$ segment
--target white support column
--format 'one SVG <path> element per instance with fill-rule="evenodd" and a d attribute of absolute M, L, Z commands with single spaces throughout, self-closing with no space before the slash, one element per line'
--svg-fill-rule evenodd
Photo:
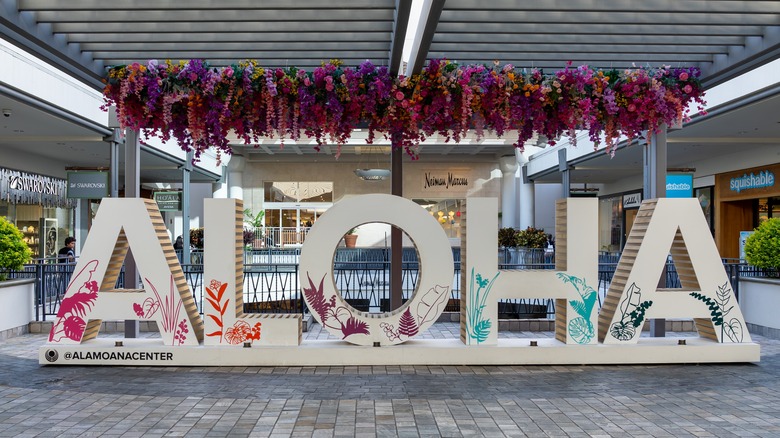
<path fill-rule="evenodd" d="M 245 167 L 245 158 L 240 155 L 232 155 L 227 166 L 228 196 L 230 198 L 243 200 L 243 171 Z"/>
<path fill-rule="evenodd" d="M 125 152 L 125 160 L 124 185 L 125 187 L 124 198 L 140 198 L 140 131 L 127 129 L 126 131 Z M 139 284 L 138 272 L 132 250 L 128 250 L 127 256 L 125 260 L 124 289 L 136 289 Z M 124 323 L 125 338 L 138 338 L 140 335 L 138 321 L 126 319 Z"/>
<path fill-rule="evenodd" d="M 499 166 L 502 173 L 501 188 L 501 210 L 502 214 L 501 227 L 517 227 L 515 214 L 516 206 L 515 175 L 518 168 L 516 156 L 512 155 L 510 156 L 504 156 L 499 159 Z"/>
<path fill-rule="evenodd" d="M 228 188 L 226 183 L 220 182 L 212 183 L 212 197 L 215 198 L 225 199 L 228 198 Z"/>
<path fill-rule="evenodd" d="M 535 208 L 535 199 L 534 182 L 527 179 L 527 165 L 529 161 L 526 152 L 522 152 L 516 148 L 516 156 L 520 172 L 520 178 L 517 179 L 516 184 L 518 203 L 517 207 L 518 228 L 523 229 L 534 226 Z"/>
<path fill-rule="evenodd" d="M 644 199 L 665 198 L 666 194 L 667 154 L 667 127 L 664 123 L 659 129 L 657 133 L 648 133 L 648 141 L 645 147 L 644 164 Z M 653 337 L 665 337 L 665 319 L 650 319 L 650 332 Z M 666 270 L 665 268 L 662 275 L 659 280 L 658 287 L 662 288 L 666 287 Z"/>

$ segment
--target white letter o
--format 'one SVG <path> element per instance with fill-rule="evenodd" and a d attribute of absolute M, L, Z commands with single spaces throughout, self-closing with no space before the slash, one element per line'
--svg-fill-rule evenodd
<path fill-rule="evenodd" d="M 299 273 L 305 302 L 316 319 L 332 334 L 353 344 L 370 346 L 377 342 L 381 345 L 392 345 L 404 342 L 425 330 L 438 319 L 448 302 L 454 271 L 452 252 L 449 241 L 442 227 L 420 206 L 405 198 L 383 194 L 370 194 L 348 198 L 337 203 L 318 219 L 307 236 L 301 251 Z M 344 234 L 355 226 L 372 222 L 388 223 L 403 229 L 416 244 L 420 265 L 417 287 L 411 299 L 391 313 L 371 314 L 359 312 L 347 304 L 339 294 L 333 279 L 333 264 L 335 251 Z"/>

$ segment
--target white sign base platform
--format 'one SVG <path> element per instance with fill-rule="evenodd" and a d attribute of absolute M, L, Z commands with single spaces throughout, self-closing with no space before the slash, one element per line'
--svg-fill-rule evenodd
<path fill-rule="evenodd" d="M 43 365 L 117 365 L 140 366 L 313 366 L 398 365 L 530 365 L 643 364 L 755 362 L 760 361 L 760 346 L 755 343 L 720 343 L 698 337 L 688 338 L 649 338 L 632 345 L 568 345 L 554 339 L 502 339 L 495 345 L 474 347 L 465 345 L 459 340 L 411 340 L 401 345 L 379 347 L 359 346 L 336 340 L 303 341 L 300 346 L 258 347 L 243 348 L 211 346 L 165 346 L 161 340 L 143 339 L 122 339 L 123 346 L 115 346 L 116 339 L 95 339 L 76 345 L 45 345 L 39 349 L 39 363 Z M 679 340 L 685 340 L 685 345 L 679 345 Z M 535 341 L 538 346 L 531 346 L 531 341 Z"/>

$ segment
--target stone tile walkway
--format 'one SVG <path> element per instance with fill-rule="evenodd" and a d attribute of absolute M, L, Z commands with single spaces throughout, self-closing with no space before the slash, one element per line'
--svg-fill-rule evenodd
<path fill-rule="evenodd" d="M 134 367 L 44 367 L 37 364 L 37 350 L 47 339 L 42 335 L 27 335 L 0 341 L 0 436 L 145 436 L 207 436 L 211 437 L 272 436 L 326 437 L 337 436 L 416 436 L 647 437 L 780 437 L 780 341 L 754 336 L 762 348 L 762 361 L 756 364 L 615 366 L 445 366 L 162 368 Z M 425 337 L 456 337 L 459 326 L 451 323 L 437 323 Z M 552 333 L 501 332 L 501 336 L 542 337 Z M 306 334 L 309 339 L 327 337 L 316 325 Z"/>

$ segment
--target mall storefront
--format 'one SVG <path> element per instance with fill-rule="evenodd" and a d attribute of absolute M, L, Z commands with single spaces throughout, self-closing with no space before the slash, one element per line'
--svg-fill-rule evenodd
<path fill-rule="evenodd" d="M 640 188 L 630 191 L 608 195 L 599 198 L 599 251 L 614 252 L 620 252 L 624 246 L 643 200 L 643 192 Z M 667 179 L 667 197 L 696 197 L 711 233 L 714 233 L 714 214 L 713 197 L 714 187 L 710 185 L 702 186 L 698 185 L 692 174 L 668 174 Z"/>
<path fill-rule="evenodd" d="M 75 201 L 66 197 L 67 180 L 4 168 L 0 168 L 0 215 L 5 217 L 22 231 L 25 241 L 31 250 L 34 258 L 53 257 L 64 243 L 65 237 L 74 235 Z"/>
<path fill-rule="evenodd" d="M 336 201 L 353 196 L 370 193 L 390 193 L 390 180 L 370 181 L 362 180 L 353 173 L 354 163 L 284 163 L 268 164 L 248 161 L 244 174 L 244 206 L 253 212 L 264 211 L 264 245 L 279 246 L 297 246 L 302 244 L 309 229 Z M 438 221 L 453 244 L 459 243 L 461 233 L 460 222 L 463 203 L 468 196 L 500 197 L 500 172 L 495 163 L 475 163 L 468 165 L 457 163 L 414 163 L 404 164 L 404 197 L 417 203 Z M 385 246 L 387 230 L 377 224 L 372 224 L 358 229 L 358 246 Z"/>
<path fill-rule="evenodd" d="M 766 219 L 780 217 L 780 186 L 776 179 L 780 169 L 780 163 L 776 163 L 758 167 L 740 170 L 716 175 L 715 181 L 716 219 L 715 230 L 716 242 L 723 258 L 740 258 L 741 241 L 745 238 L 744 232 L 750 232 Z"/>

